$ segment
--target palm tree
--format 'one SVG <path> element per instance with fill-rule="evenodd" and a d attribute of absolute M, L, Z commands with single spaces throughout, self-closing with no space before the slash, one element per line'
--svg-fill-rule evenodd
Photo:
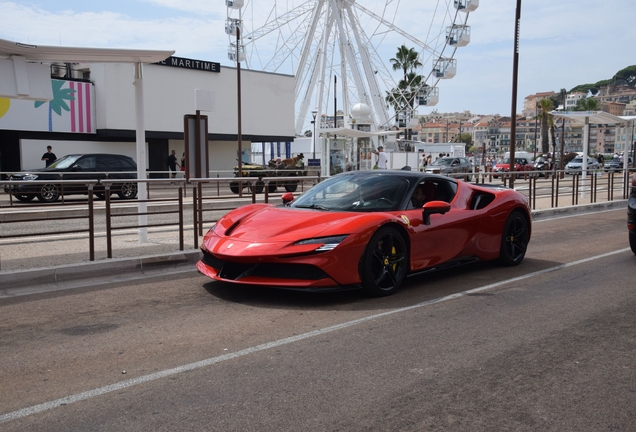
<path fill-rule="evenodd" d="M 395 57 L 390 59 L 392 66 L 393 70 L 402 70 L 404 77 L 404 82 L 408 82 L 407 78 L 407 74 L 417 68 L 423 65 L 419 60 L 419 55 L 414 48 L 408 48 L 404 45 L 399 47 Z"/>
<path fill-rule="evenodd" d="M 547 154 L 549 151 L 549 141 L 548 137 L 549 125 L 550 122 L 549 117 L 553 117 L 549 113 L 554 108 L 553 101 L 547 98 L 543 98 L 539 103 L 539 117 L 541 120 L 541 139 L 542 153 Z"/>
<path fill-rule="evenodd" d="M 49 131 L 53 131 L 52 122 L 52 112 L 55 112 L 59 116 L 61 116 L 61 110 L 70 111 L 70 109 L 65 100 L 73 101 L 74 99 L 73 94 L 76 90 L 66 89 L 61 89 L 65 82 L 62 80 L 51 80 L 53 99 L 49 101 Z M 34 101 L 34 107 L 37 108 L 46 103 L 46 101 Z"/>
<path fill-rule="evenodd" d="M 398 87 L 386 92 L 386 101 L 395 109 L 396 113 L 403 112 L 410 112 L 413 108 L 418 91 L 426 86 L 423 82 L 423 77 L 414 71 L 423 64 L 419 60 L 419 55 L 414 48 L 408 48 L 404 45 L 399 47 L 395 57 L 390 59 L 393 70 L 402 70 L 403 74 L 403 79 L 398 82 Z"/>

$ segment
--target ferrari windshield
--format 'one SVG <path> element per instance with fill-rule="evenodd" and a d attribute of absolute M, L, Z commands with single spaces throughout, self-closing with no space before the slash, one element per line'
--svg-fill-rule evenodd
<path fill-rule="evenodd" d="M 379 174 L 370 175 L 362 173 L 358 174 L 335 176 L 320 183 L 292 203 L 290 207 L 312 209 L 322 211 L 348 211 L 359 212 L 392 211 L 398 210 L 400 205 L 404 201 L 405 194 L 409 187 L 409 181 L 402 177 L 389 174 Z"/>

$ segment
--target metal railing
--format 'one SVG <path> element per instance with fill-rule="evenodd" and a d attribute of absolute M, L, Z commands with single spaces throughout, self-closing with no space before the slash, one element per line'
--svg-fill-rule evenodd
<path fill-rule="evenodd" d="M 86 185 L 88 192 L 88 198 L 85 212 L 64 215 L 63 219 L 68 220 L 84 219 L 88 221 L 88 226 L 86 229 L 60 230 L 52 230 L 50 227 L 51 217 L 47 214 L 34 218 L 31 212 L 27 212 L 19 213 L 15 212 L 9 213 L 0 213 L 0 225 L 7 224 L 19 224 L 37 222 L 46 222 L 47 231 L 41 231 L 24 233 L 8 234 L 0 231 L 0 239 L 48 236 L 64 234 L 88 233 L 89 249 L 89 261 L 95 261 L 95 236 L 93 188 L 99 182 L 95 181 L 73 180 L 66 180 L 63 184 L 70 185 Z M 46 184 L 51 181 L 40 181 L 34 180 L 32 184 Z M 4 190 L 4 185 L 8 184 L 12 186 L 11 182 L 1 181 L 0 186 Z"/>
<path fill-rule="evenodd" d="M 320 175 L 297 177 L 227 177 L 184 179 L 104 179 L 100 181 L 64 180 L 59 182 L 62 188 L 80 184 L 87 185 L 88 199 L 80 202 L 74 201 L 76 208 L 71 211 L 61 211 L 60 204 L 49 204 L 39 205 L 31 203 L 0 209 L 0 227 L 4 224 L 37 223 L 47 222 L 47 231 L 6 233 L 0 229 L 0 239 L 82 233 L 88 233 L 89 259 L 95 261 L 95 213 L 105 214 L 105 232 L 108 259 L 114 257 L 112 238 L 115 232 L 134 229 L 139 230 L 163 227 L 175 227 L 178 249 L 184 251 L 187 233 L 192 230 L 192 247 L 197 249 L 205 226 L 217 221 L 211 213 L 229 211 L 244 204 L 260 202 L 268 203 L 272 197 L 288 192 L 299 194 L 321 181 Z M 567 174 L 563 171 L 541 171 L 515 172 L 515 189 L 527 195 L 532 209 L 536 209 L 538 200 L 542 200 L 542 208 L 554 208 L 563 205 L 575 205 L 628 198 L 634 169 L 629 168 L 616 172 L 591 171 L 584 180 L 580 174 Z M 145 183 L 146 190 L 153 190 L 153 198 L 131 200 L 127 199 L 111 200 L 110 192 L 116 184 L 122 182 Z M 478 184 L 493 183 L 508 187 L 512 173 L 475 172 L 454 174 L 449 176 L 471 181 Z M 74 229 L 56 228 L 52 222 L 77 219 L 88 220 L 88 226 Z M 33 217 L 32 212 L 22 211 L 26 207 L 33 210 L 45 207 L 48 214 Z M 239 194 L 232 192 L 232 183 L 241 181 Z M 11 194 L 0 194 L 0 201 L 11 201 Z M 11 186 L 16 182 L 0 181 L 0 189 L 4 190 L 5 185 Z M 104 193 L 104 200 L 95 201 L 95 193 Z M 34 180 L 29 183 L 36 185 L 50 182 Z M 95 192 L 95 187 L 98 183 L 103 188 L 102 192 Z M 135 224 L 125 219 L 133 217 L 138 219 Z M 143 220 L 164 217 L 172 220 Z M 186 218 L 191 220 L 191 226 L 186 224 Z M 190 199 L 185 199 L 188 189 Z"/>
<path fill-rule="evenodd" d="M 533 171 L 516 171 L 512 174 L 508 172 L 494 172 L 488 169 L 483 173 L 477 169 L 472 173 L 449 174 L 450 177 L 466 180 L 469 175 L 475 183 L 494 183 L 501 182 L 502 187 L 509 187 L 511 176 L 515 176 L 514 188 L 528 196 L 532 209 L 536 209 L 537 199 L 550 199 L 549 209 L 559 207 L 559 200 L 566 200 L 571 205 L 577 205 L 585 203 L 596 203 L 602 201 L 613 201 L 617 199 L 627 199 L 629 195 L 631 180 L 636 171 L 633 167 L 605 172 L 601 170 L 588 170 L 585 179 L 581 172 L 569 173 L 565 170 Z"/>

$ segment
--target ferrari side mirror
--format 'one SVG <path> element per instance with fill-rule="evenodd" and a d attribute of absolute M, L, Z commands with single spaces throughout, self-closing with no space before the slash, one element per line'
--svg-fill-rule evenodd
<path fill-rule="evenodd" d="M 284 194 L 281 196 L 283 203 L 286 205 L 290 204 L 294 199 L 293 193 L 292 192 L 288 192 Z"/>
<path fill-rule="evenodd" d="M 450 204 L 446 202 L 442 201 L 431 201 L 424 204 L 423 209 L 423 219 L 425 225 L 430 225 L 430 214 L 444 214 L 450 210 Z"/>

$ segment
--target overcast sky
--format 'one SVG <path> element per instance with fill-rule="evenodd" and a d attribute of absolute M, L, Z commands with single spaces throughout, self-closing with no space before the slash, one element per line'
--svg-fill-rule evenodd
<path fill-rule="evenodd" d="M 148 49 L 175 49 L 177 56 L 218 62 L 223 65 L 234 66 L 227 58 L 228 38 L 224 31 L 226 9 L 224 0 L 56 0 L 0 1 L 0 38 L 33 44 Z M 636 2 L 612 0 L 522 0 L 517 110 L 520 114 L 524 97 L 538 92 L 553 91 L 610 78 L 619 70 L 636 63 L 636 51 L 632 45 L 636 40 Z M 453 79 L 440 81 L 440 100 L 436 107 L 420 107 L 419 114 L 425 114 L 435 109 L 440 112 L 469 110 L 474 113 L 510 115 L 511 109 L 515 0 L 481 0 L 479 8 L 470 15 L 471 43 L 457 50 L 457 74 Z M 395 25 L 421 19 L 425 24 L 426 18 L 412 12 L 425 0 L 401 0 Z M 385 3 L 372 0 L 358 1 L 365 8 L 377 10 Z M 298 4 L 302 1 L 279 0 L 277 5 Z M 274 0 L 258 0 L 264 6 Z M 398 0 L 387 0 L 394 5 Z"/>

